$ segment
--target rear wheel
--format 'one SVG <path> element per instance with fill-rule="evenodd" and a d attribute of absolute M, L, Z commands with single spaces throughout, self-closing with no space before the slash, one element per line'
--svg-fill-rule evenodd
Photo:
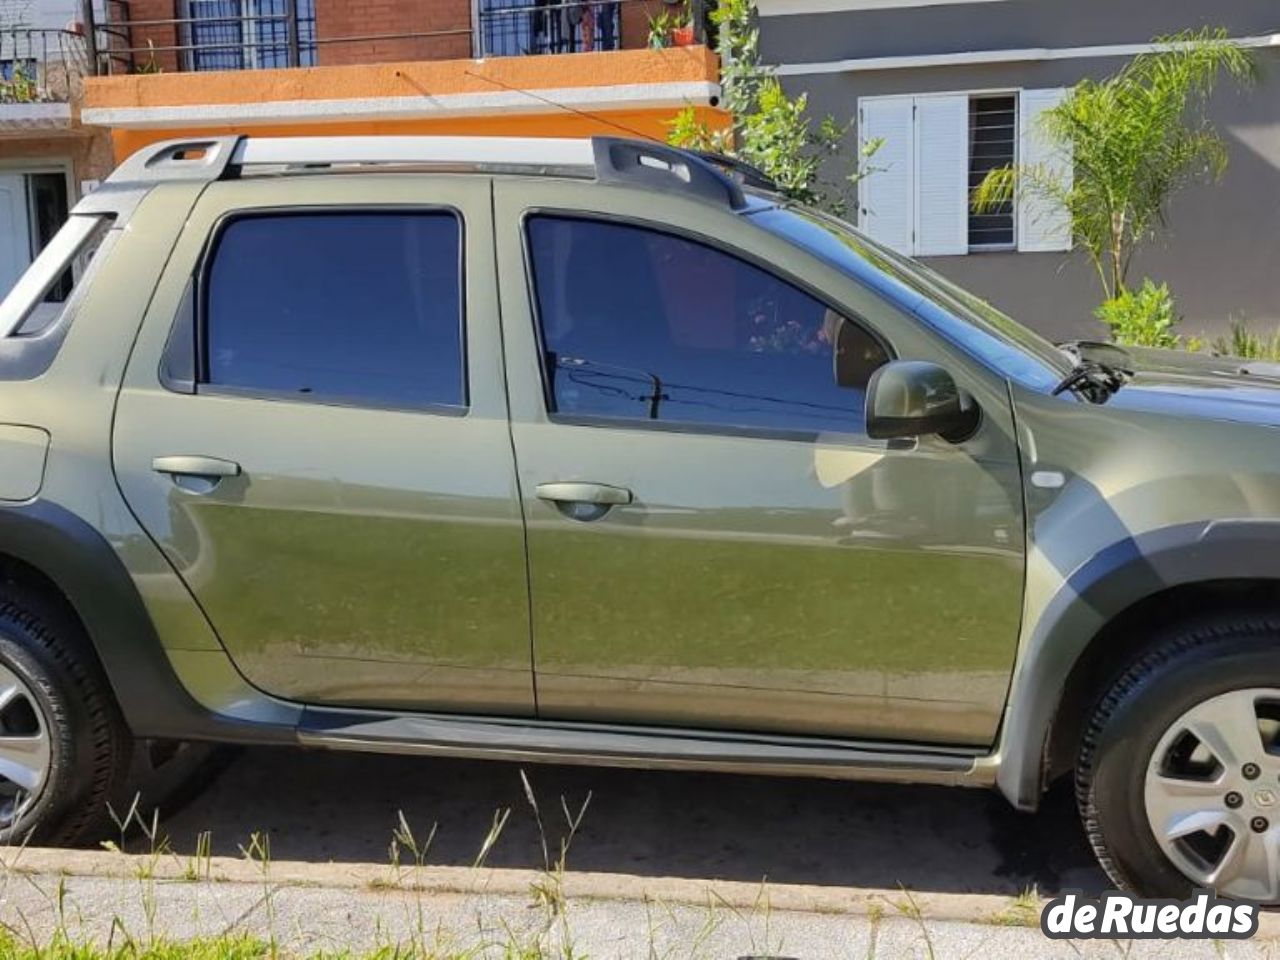
<path fill-rule="evenodd" d="M 1123 673 L 1100 700 L 1084 733 L 1077 768 L 1077 793 L 1086 831 L 1104 869 L 1117 884 L 1153 897 L 1185 897 L 1196 887 L 1211 888 L 1224 897 L 1280 904 L 1280 622 L 1272 617 L 1239 617 L 1173 631 Z"/>
<path fill-rule="evenodd" d="M 70 844 L 105 820 L 113 784 L 128 768 L 129 738 L 79 623 L 58 604 L 14 584 L 0 585 L 0 844 Z"/>

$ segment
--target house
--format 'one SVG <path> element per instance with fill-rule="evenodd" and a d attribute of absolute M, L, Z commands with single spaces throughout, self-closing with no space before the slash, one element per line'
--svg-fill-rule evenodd
<path fill-rule="evenodd" d="M 859 194 L 859 220 L 864 230 L 902 252 L 914 255 L 1023 322 L 1055 338 L 1098 337 L 1103 329 L 1091 316 L 1102 295 L 1093 269 L 1081 255 L 1069 255 L 1070 228 L 1059 211 L 1037 211 L 1024 197 L 1003 213 L 982 216 L 971 212 L 967 195 L 989 169 L 1012 162 L 1062 162 L 1037 136 L 1036 117 L 1081 78 L 1109 76 L 1157 37 L 1204 26 L 1224 27 L 1235 41 L 1254 50 L 1264 75 L 1259 85 L 1244 93 L 1221 86 L 1211 102 L 1211 116 L 1229 145 L 1230 165 L 1220 185 L 1191 187 L 1173 201 L 1167 232 L 1134 262 L 1131 276 L 1168 281 L 1183 315 L 1183 333 L 1221 333 L 1232 318 L 1246 319 L 1255 330 L 1280 328 L 1280 5 L 1274 0 L 939 0 L 759 0 L 762 60 L 776 65 L 790 92 L 808 91 L 812 112 L 856 121 L 860 139 L 885 141 Z"/>
<path fill-rule="evenodd" d="M 88 0 L 0 0 L 0 76 L 34 77 L 12 104 L 14 84 L 0 85 L 0 297 L 62 222 L 80 193 L 139 147 L 161 140 L 237 133 L 276 136 L 398 134 L 565 136 L 614 135 L 665 138 L 669 119 L 690 104 L 712 125 L 728 122 L 719 101 L 719 60 L 695 36 L 665 36 L 666 47 L 651 49 L 650 17 L 701 8 L 697 0 Z"/>
<path fill-rule="evenodd" d="M 718 59 L 702 44 L 650 50 L 649 17 L 667 10 L 683 10 L 686 0 L 109 0 L 97 31 L 99 75 L 86 82 L 83 120 L 111 129 L 117 160 L 147 143 L 166 138 L 239 132 L 267 135 L 416 134 L 568 136 L 598 134 L 666 137 L 666 122 L 683 106 L 692 104 L 718 123 Z"/>
<path fill-rule="evenodd" d="M 0 0 L 0 297 L 13 285 L 45 243 L 53 236 L 82 192 L 112 169 L 109 138 L 80 124 L 78 102 L 89 61 L 83 27 L 72 17 L 74 4 L 44 5 L 31 0 Z M 65 296 L 66 283 L 59 283 L 49 297 Z"/>

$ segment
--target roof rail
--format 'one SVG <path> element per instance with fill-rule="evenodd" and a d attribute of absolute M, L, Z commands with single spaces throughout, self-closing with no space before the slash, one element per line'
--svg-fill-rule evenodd
<path fill-rule="evenodd" d="M 773 192 L 780 192 L 779 186 L 775 179 L 756 166 L 740 159 L 720 152 L 698 150 L 692 153 L 711 164 L 738 178 L 744 185 Z"/>
<path fill-rule="evenodd" d="M 200 139 L 173 140 L 161 142 L 139 150 L 126 159 L 106 180 L 111 184 L 139 184 L 178 180 L 212 181 L 222 177 L 241 138 L 235 135 Z"/>
<path fill-rule="evenodd" d="M 696 153 L 649 141 L 607 137 L 576 139 L 497 137 L 308 137 L 262 138 L 227 136 L 161 142 L 132 154 L 106 181 L 112 185 L 138 185 L 175 180 L 208 182 L 238 175 L 248 167 L 310 167 L 336 165 L 376 165 L 471 164 L 485 167 L 554 169 L 581 168 L 593 172 L 599 182 L 637 185 L 667 192 L 680 192 L 739 210 L 747 204 L 740 183 L 721 167 L 727 168 L 752 185 L 771 186 L 767 177 L 744 164 L 724 158 L 706 159 Z"/>
<path fill-rule="evenodd" d="M 734 210 L 746 207 L 746 200 L 740 185 L 718 168 L 692 152 L 661 144 L 642 140 L 606 137 L 594 137 L 591 142 L 594 148 L 596 173 L 598 181 L 649 186 L 664 191 L 678 190 L 720 204 L 726 203 Z"/>
<path fill-rule="evenodd" d="M 594 161 L 589 141 L 583 139 L 492 137 L 385 136 L 381 137 L 334 137 L 244 138 L 235 149 L 231 162 L 240 166 L 260 164 L 281 165 L 331 164 L 449 164 L 454 163 L 527 166 L 590 166 Z"/>

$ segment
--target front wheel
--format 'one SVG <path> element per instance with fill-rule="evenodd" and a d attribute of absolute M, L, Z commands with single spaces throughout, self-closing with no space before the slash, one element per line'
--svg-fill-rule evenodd
<path fill-rule="evenodd" d="M 1151 897 L 1186 898 L 1194 888 L 1213 888 L 1221 897 L 1280 904 L 1280 618 L 1240 617 L 1174 630 L 1125 671 L 1100 700 L 1084 732 L 1077 767 L 1077 795 L 1087 835 L 1104 869 L 1117 885 Z"/>

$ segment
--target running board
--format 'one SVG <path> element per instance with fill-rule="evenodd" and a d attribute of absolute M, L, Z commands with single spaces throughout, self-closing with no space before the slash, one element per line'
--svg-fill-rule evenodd
<path fill-rule="evenodd" d="M 401 754 L 452 756 L 528 762 L 690 770 L 838 779 L 990 786 L 994 781 L 994 770 L 981 751 L 952 747 L 877 743 L 801 737 L 522 719 L 413 714 L 407 715 L 307 707 L 296 732 L 302 746 Z"/>

